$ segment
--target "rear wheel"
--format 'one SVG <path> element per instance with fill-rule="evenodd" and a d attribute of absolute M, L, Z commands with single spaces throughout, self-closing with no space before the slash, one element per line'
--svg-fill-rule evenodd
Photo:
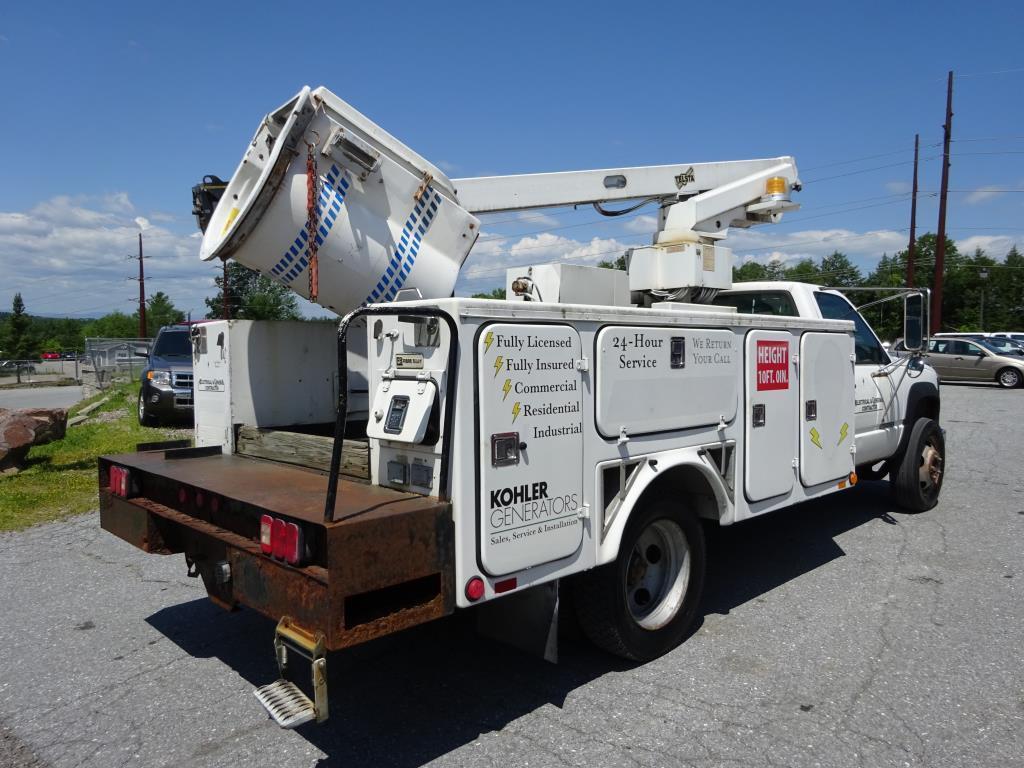
<path fill-rule="evenodd" d="M 1000 386 L 1007 388 L 1015 388 L 1020 386 L 1022 381 L 1022 375 L 1016 368 L 1004 368 L 998 372 L 996 379 Z"/>
<path fill-rule="evenodd" d="M 893 486 L 898 503 L 909 511 L 919 512 L 929 510 L 937 504 L 944 476 L 945 449 L 943 432 L 936 422 L 927 418 L 919 418 L 913 426 L 906 450 L 893 476 Z"/>
<path fill-rule="evenodd" d="M 659 500 L 639 508 L 625 530 L 616 561 L 580 575 L 574 582 L 574 594 L 577 611 L 583 631 L 596 645 L 614 654 L 638 661 L 646 661 L 662 655 L 684 640 L 695 619 L 703 586 L 706 557 L 705 541 L 699 520 L 679 503 Z"/>

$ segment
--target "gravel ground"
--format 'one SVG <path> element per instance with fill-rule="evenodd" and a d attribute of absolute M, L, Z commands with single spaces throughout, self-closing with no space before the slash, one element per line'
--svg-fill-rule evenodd
<path fill-rule="evenodd" d="M 0 765 L 100 766 L 259 765 L 292 766 L 863 766 L 1024 766 L 1024 566 L 1024 488 L 1018 460 L 1024 393 L 981 386 L 943 386 L 950 471 L 939 508 L 918 516 L 896 511 L 883 484 L 865 484 L 845 494 L 718 532 L 713 538 L 703 622 L 686 644 L 654 662 L 637 667 L 606 656 L 569 637 L 557 667 L 476 637 L 467 616 L 455 617 L 330 657 L 331 718 L 326 726 L 283 732 L 264 716 L 250 689 L 275 677 L 271 648 L 272 624 L 248 610 L 226 615 L 204 598 L 200 583 L 185 577 L 184 558 L 147 556 L 99 530 L 96 514 L 0 537 L 0 649 Z"/>

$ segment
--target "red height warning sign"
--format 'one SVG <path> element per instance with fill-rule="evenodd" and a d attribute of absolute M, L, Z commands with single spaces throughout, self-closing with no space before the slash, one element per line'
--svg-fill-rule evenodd
<path fill-rule="evenodd" d="M 757 343 L 756 382 L 758 391 L 788 389 L 789 385 L 789 342 L 783 341 L 759 341 Z"/>

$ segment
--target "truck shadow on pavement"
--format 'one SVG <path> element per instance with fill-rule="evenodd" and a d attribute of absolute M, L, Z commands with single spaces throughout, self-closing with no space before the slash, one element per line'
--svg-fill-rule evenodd
<path fill-rule="evenodd" d="M 418 766 L 477 740 L 480 735 L 503 729 L 519 718 L 548 705 L 561 708 L 571 692 L 608 673 L 628 670 L 634 665 L 593 649 L 573 626 L 571 605 L 564 606 L 560 665 L 552 665 L 476 635 L 472 614 L 461 614 L 329 656 L 330 719 L 325 726 L 305 725 L 296 732 L 328 756 L 318 766 Z M 737 526 L 712 532 L 709 543 L 709 571 L 702 614 L 728 614 L 730 610 L 845 554 L 833 537 L 875 519 L 896 524 L 883 510 L 892 509 L 885 485 L 878 483 Z M 248 609 L 228 614 L 203 598 L 167 608 L 150 616 L 146 621 L 195 658 L 218 658 L 255 687 L 277 677 L 272 650 L 273 622 Z M 308 667 L 297 662 L 291 675 L 308 689 Z"/>

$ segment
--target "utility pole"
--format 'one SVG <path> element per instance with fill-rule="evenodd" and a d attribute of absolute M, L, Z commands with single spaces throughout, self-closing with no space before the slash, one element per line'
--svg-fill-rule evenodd
<path fill-rule="evenodd" d="M 146 327 L 146 310 L 144 280 L 144 259 L 143 252 L 142 233 L 140 232 L 138 236 L 139 254 L 138 252 L 139 270 L 139 327 L 138 338 L 142 339 L 147 337 Z"/>
<path fill-rule="evenodd" d="M 949 71 L 947 86 L 946 117 L 944 128 L 943 161 L 940 193 L 934 281 L 931 305 L 931 332 L 935 333 L 941 330 L 945 247 L 947 198 L 950 161 L 949 163 L 952 118 L 952 105 L 953 71 Z"/>
<path fill-rule="evenodd" d="M 914 287 L 915 264 L 914 262 L 916 238 L 916 211 L 918 191 L 918 169 L 919 147 L 919 134 L 915 134 L 914 160 L 913 169 L 912 198 L 909 240 L 906 269 L 906 287 Z"/>

